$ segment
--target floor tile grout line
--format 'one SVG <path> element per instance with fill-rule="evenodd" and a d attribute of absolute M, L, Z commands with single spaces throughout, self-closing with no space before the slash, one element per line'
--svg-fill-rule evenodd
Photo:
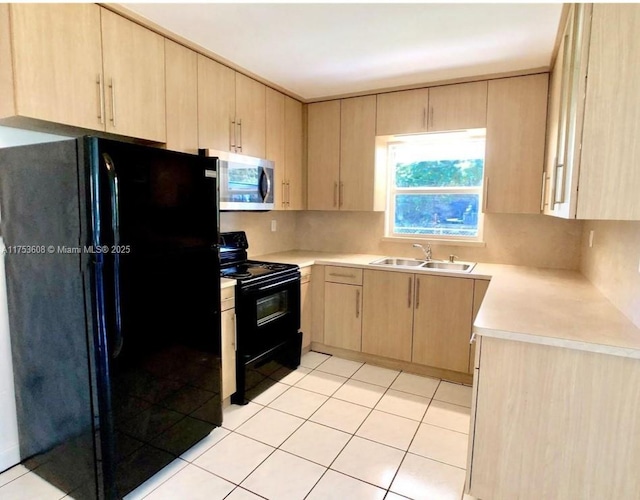
<path fill-rule="evenodd" d="M 461 467 L 430 457 L 425 456 L 414 452 L 408 451 L 407 452 L 407 453 L 414 456 L 432 461 L 451 467 L 461 470 L 466 471 L 466 467 Z"/>
<path fill-rule="evenodd" d="M 28 474 L 33 473 L 33 470 L 27 470 L 27 471 L 14 478 L 0 486 L 0 490 L 4 487 L 16 480 Z M 26 468 L 22 463 L 20 463 L 6 470 L 1 474 L 3 474 L 15 467 L 22 466 Z"/>
<path fill-rule="evenodd" d="M 151 490 L 142 497 L 141 496 L 141 500 L 145 499 L 146 498 L 172 478 L 177 474 L 182 471 L 185 467 L 189 465 L 189 464 L 190 463 L 183 460 L 178 457 L 176 459 L 165 466 L 166 467 L 175 462 L 175 460 L 180 460 L 184 461 L 186 465 L 182 467 L 177 471 L 172 474 Z M 143 486 L 146 482 L 146 481 L 141 484 L 137 487 Z M 154 476 L 151 477 L 155 477 L 155 474 Z M 161 469 L 162 470 L 165 468 Z"/>

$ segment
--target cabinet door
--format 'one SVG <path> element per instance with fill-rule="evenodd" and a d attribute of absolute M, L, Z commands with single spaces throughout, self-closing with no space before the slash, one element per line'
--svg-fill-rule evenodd
<path fill-rule="evenodd" d="M 640 4 L 594 4 L 592 19 L 584 123 L 577 209 L 577 218 L 585 219 L 640 220 L 640 204 L 637 199 L 640 188 L 640 145 L 637 140 L 640 133 L 640 64 L 640 45 L 638 41 L 638 30 L 640 26 Z"/>
<path fill-rule="evenodd" d="M 303 334 L 302 347 L 305 348 L 310 346 L 311 340 L 312 303 L 311 298 L 310 281 L 309 277 L 304 277 L 303 275 L 301 286 L 301 330 Z"/>
<path fill-rule="evenodd" d="M 222 374 L 222 400 L 226 399 L 236 392 L 236 330 L 235 309 L 233 308 L 221 312 L 221 340 L 222 350 L 221 354 Z"/>
<path fill-rule="evenodd" d="M 412 362 L 464 373 L 468 371 L 469 357 L 469 342 L 471 333 L 474 281 L 471 279 L 416 275 L 416 298 L 414 320 Z"/>
<path fill-rule="evenodd" d="M 474 128 L 486 128 L 487 106 L 487 81 L 461 84 L 436 87 L 429 89 L 429 113 L 428 128 L 430 132 Z"/>
<path fill-rule="evenodd" d="M 270 88 L 266 88 L 266 158 L 275 162 L 274 180 L 274 210 L 287 209 L 286 200 L 286 179 L 285 156 L 285 95 Z"/>
<path fill-rule="evenodd" d="M 426 132 L 428 124 L 428 115 L 429 89 L 425 88 L 413 90 L 380 94 L 377 95 L 376 135 L 390 135 Z"/>
<path fill-rule="evenodd" d="M 236 72 L 236 124 L 238 128 L 237 147 L 239 152 L 246 155 L 262 158 L 266 156 L 266 89 L 265 85 Z"/>
<path fill-rule="evenodd" d="M 302 210 L 305 208 L 304 204 L 306 188 L 303 172 L 303 137 L 302 104 L 296 100 L 285 96 L 285 161 L 287 180 L 287 208 L 294 210 Z"/>
<path fill-rule="evenodd" d="M 166 142 L 165 81 L 165 68 L 164 37 L 105 9 L 101 9 L 102 40 L 103 62 L 106 90 L 107 113 L 106 130 L 111 133 L 160 142 Z"/>
<path fill-rule="evenodd" d="M 347 210 L 370 211 L 374 209 L 374 190 L 376 185 L 375 158 L 375 144 L 376 96 L 365 96 L 341 100 L 340 118 L 340 169 L 339 204 L 341 210 Z"/>
<path fill-rule="evenodd" d="M 104 130 L 105 126 L 102 86 L 102 52 L 100 34 L 100 9 L 96 4 L 10 4 L 13 68 L 15 83 L 15 107 L 12 114 L 96 130 Z M 11 61 L 3 60 L 1 64 L 11 66 Z M 9 36 L 9 26 L 5 26 L 7 31 L 1 36 Z M 9 96 L 3 94 L 2 99 L 10 100 Z"/>
<path fill-rule="evenodd" d="M 361 352 L 362 313 L 362 286 L 325 282 L 325 296 L 324 341 L 327 345 Z"/>
<path fill-rule="evenodd" d="M 234 151 L 235 145 L 236 127 L 232 124 L 235 120 L 235 71 L 206 57 L 198 54 L 198 142 L 200 148 L 209 148 L 224 151 Z"/>
<path fill-rule="evenodd" d="M 486 280 L 474 280 L 473 299 L 472 325 L 475 320 L 489 285 L 490 282 Z M 477 341 L 470 345 L 470 350 L 469 363 L 467 372 L 473 375 L 474 369 L 474 364 Z"/>
<path fill-rule="evenodd" d="M 197 154 L 198 150 L 198 120 L 197 113 L 198 109 L 197 102 L 198 93 L 197 88 L 197 53 L 172 41 L 165 39 L 166 83 L 166 115 L 167 137 L 166 143 L 167 149 Z"/>
<path fill-rule="evenodd" d="M 411 362 L 414 292 L 414 274 L 364 270 L 363 297 L 363 313 L 362 352 Z"/>
<path fill-rule="evenodd" d="M 308 210 L 338 210 L 338 195 L 340 168 L 340 101 L 334 100 L 318 103 L 308 104 L 308 144 L 307 149 L 308 159 L 307 188 Z"/>
<path fill-rule="evenodd" d="M 485 212 L 494 213 L 540 213 L 541 190 L 544 156 L 548 73 L 493 80 L 488 82 L 487 123 L 485 167 Z"/>

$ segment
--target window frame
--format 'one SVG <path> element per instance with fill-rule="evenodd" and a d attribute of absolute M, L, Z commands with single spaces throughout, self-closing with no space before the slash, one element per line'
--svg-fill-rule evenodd
<path fill-rule="evenodd" d="M 449 132 L 438 132 L 407 136 L 396 136 L 390 137 L 387 143 L 387 187 L 386 191 L 387 201 L 387 207 L 385 215 L 385 239 L 394 240 L 413 240 L 439 242 L 449 242 L 453 244 L 484 244 L 484 192 L 486 181 L 486 170 L 485 166 L 486 154 L 486 135 L 484 136 L 485 144 L 485 156 L 483 160 L 483 172 L 481 185 L 472 187 L 395 187 L 395 149 L 399 146 L 426 142 L 428 137 L 453 133 L 467 132 L 471 138 L 473 131 L 453 131 Z M 400 233 L 394 231 L 396 206 L 395 199 L 398 194 L 428 194 L 434 195 L 441 194 L 478 194 L 477 231 L 477 236 L 464 236 L 444 234 L 440 235 L 434 234 Z"/>

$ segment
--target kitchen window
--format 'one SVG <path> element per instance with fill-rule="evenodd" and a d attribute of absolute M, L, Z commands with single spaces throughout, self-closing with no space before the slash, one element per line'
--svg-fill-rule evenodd
<path fill-rule="evenodd" d="M 413 239 L 480 241 L 482 236 L 482 203 L 485 145 L 485 129 L 470 130 L 400 137 L 396 136 L 388 145 L 389 182 L 386 236 Z"/>

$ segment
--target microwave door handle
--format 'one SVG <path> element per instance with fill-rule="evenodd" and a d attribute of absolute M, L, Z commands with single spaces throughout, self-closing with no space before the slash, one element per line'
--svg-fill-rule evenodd
<path fill-rule="evenodd" d="M 120 243 L 119 222 L 119 183 L 113 160 L 108 154 L 103 153 L 103 157 L 108 175 L 110 192 L 111 222 L 113 237 L 113 243 L 114 249 L 113 256 L 114 260 L 113 277 L 115 320 L 115 326 L 116 328 L 112 356 L 115 360 L 122 350 L 123 344 L 120 293 L 120 256 L 118 251 Z"/>
<path fill-rule="evenodd" d="M 263 198 L 263 202 L 267 202 L 266 201 L 269 196 L 271 192 L 271 181 L 269 176 L 266 171 L 267 170 L 263 168 L 261 171 L 261 178 L 265 180 L 266 180 L 266 189 L 264 192 L 262 189 L 263 184 L 262 179 L 260 185 L 261 191 L 261 195 Z"/>

